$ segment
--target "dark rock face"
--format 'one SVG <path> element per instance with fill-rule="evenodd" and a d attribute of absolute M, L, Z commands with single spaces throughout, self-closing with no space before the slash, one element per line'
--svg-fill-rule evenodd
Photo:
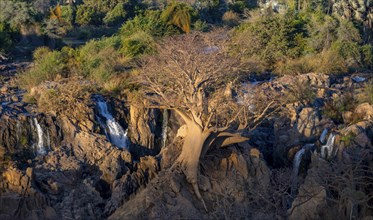
<path fill-rule="evenodd" d="M 5 82 L 1 87 L 0 103 L 2 103 L 0 111 L 0 169 L 1 173 L 0 180 L 0 215 L 1 219 L 60 219 L 64 218 L 79 219 L 102 219 L 108 216 L 141 187 L 145 186 L 151 178 L 155 176 L 159 169 L 157 160 L 151 156 L 140 158 L 138 162 L 133 162 L 131 154 L 127 150 L 119 149 L 110 143 L 100 130 L 95 115 L 98 113 L 94 110 L 92 100 L 85 100 L 74 109 L 70 109 L 67 115 L 62 112 L 55 112 L 51 114 L 37 113 L 35 105 L 23 103 L 23 92 L 14 86 L 10 86 L 11 82 Z M 115 100 L 109 100 L 108 102 L 115 118 L 126 128 L 129 118 L 129 114 L 122 102 Z M 40 144 L 46 149 L 43 154 L 37 150 Z"/>
<path fill-rule="evenodd" d="M 204 175 L 200 176 L 199 181 L 200 187 L 208 209 L 209 213 L 205 212 L 202 205 L 188 189 L 188 185 L 183 175 L 176 171 L 161 171 L 149 184 L 146 189 L 142 191 L 133 199 L 116 210 L 116 212 L 108 219 L 152 219 L 159 218 L 163 219 L 170 218 L 195 219 L 226 218 L 238 218 L 241 216 L 245 216 L 249 217 L 249 210 L 245 209 L 250 199 L 246 194 L 249 187 L 261 187 L 265 188 L 269 184 L 270 172 L 264 161 L 254 156 L 250 156 L 250 152 L 248 148 L 245 150 L 234 147 L 226 149 L 210 152 L 211 160 L 207 160 L 202 162 L 204 169 Z"/>
<path fill-rule="evenodd" d="M 316 103 L 299 100 L 283 105 L 281 111 L 269 118 L 254 130 L 250 141 L 220 149 L 210 149 L 201 162 L 198 183 L 209 212 L 206 212 L 182 173 L 173 165 L 180 152 L 183 141 L 182 128 L 183 122 L 174 112 L 157 109 L 147 109 L 137 106 L 127 106 L 126 102 L 112 98 L 105 98 L 112 116 L 128 133 L 131 144 L 128 150 L 119 148 L 112 144 L 100 126 L 94 95 L 83 100 L 67 112 L 39 113 L 37 105 L 23 103 L 23 92 L 11 83 L 11 77 L 1 82 L 0 93 L 0 191 L 0 219 L 152 219 L 156 218 L 211 219 L 221 218 L 236 219 L 244 216 L 250 219 L 273 219 L 277 218 L 302 219 L 332 218 L 334 213 L 327 210 L 345 210 L 338 216 L 342 219 L 351 213 L 358 218 L 373 215 L 365 204 L 371 204 L 371 200 L 366 200 L 371 194 L 370 183 L 354 181 L 371 176 L 373 136 L 372 104 L 363 103 L 350 110 L 350 119 L 346 113 L 343 120 L 348 120 L 348 127 L 338 124 L 323 115 L 323 103 L 342 95 L 344 89 L 360 86 L 348 79 L 332 80 L 326 75 L 312 73 L 299 76 L 298 80 L 314 88 Z M 268 95 L 273 94 L 284 96 L 291 86 L 294 77 L 283 77 L 261 83 L 253 89 Z M 319 137 L 326 128 L 336 134 L 334 149 L 337 155 L 327 159 L 321 158 L 318 152 L 325 143 L 320 142 Z M 295 155 L 307 144 L 314 144 L 314 148 L 308 149 L 300 159 L 298 171 L 292 170 Z M 345 181 L 344 170 L 351 165 L 363 169 L 353 175 L 353 182 Z M 38 149 L 41 139 L 46 151 L 42 154 Z M 333 182 L 332 175 L 343 182 Z M 335 185 L 342 187 L 335 191 Z M 357 122 L 355 115 L 360 115 Z"/>

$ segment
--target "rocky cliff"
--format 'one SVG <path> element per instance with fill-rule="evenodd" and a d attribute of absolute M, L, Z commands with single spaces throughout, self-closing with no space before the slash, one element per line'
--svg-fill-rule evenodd
<path fill-rule="evenodd" d="M 247 219 L 274 219 L 278 218 L 307 219 L 329 218 L 336 216 L 342 219 L 352 216 L 358 218 L 372 216 L 372 172 L 373 108 L 372 103 L 362 101 L 353 105 L 349 105 L 351 95 L 356 98 L 364 95 L 366 86 L 371 78 L 370 74 L 335 76 L 312 73 L 293 77 L 281 77 L 254 83 L 247 82 L 230 89 L 244 89 L 253 94 L 276 95 L 286 101 L 281 108 L 253 131 L 249 141 L 220 149 L 210 149 L 201 163 L 200 187 L 208 212 L 202 205 L 178 168 L 172 166 L 179 153 L 183 139 L 181 133 L 182 121 L 171 111 L 145 108 L 129 104 L 125 101 L 88 92 L 86 96 L 76 97 L 67 95 L 58 98 L 64 103 L 52 111 L 48 107 L 25 102 L 24 92 L 14 83 L 14 68 L 6 65 L 2 71 L 0 94 L 0 219 L 159 219 L 172 218 L 195 219 Z M 87 82 L 78 78 L 75 82 L 48 82 L 33 90 L 34 96 L 39 97 L 46 89 L 67 90 L 77 87 L 82 88 Z M 126 144 L 119 146 L 112 141 L 116 138 L 129 140 Z M 105 116 L 101 111 L 97 101 L 105 102 Z"/>

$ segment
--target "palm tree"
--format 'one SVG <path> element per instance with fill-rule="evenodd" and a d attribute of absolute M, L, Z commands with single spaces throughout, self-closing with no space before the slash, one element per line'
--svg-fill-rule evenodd
<path fill-rule="evenodd" d="M 50 16 L 51 19 L 57 19 L 60 23 L 62 20 L 62 11 L 60 5 L 58 5 L 53 9 L 51 9 Z"/>
<path fill-rule="evenodd" d="M 161 15 L 161 19 L 168 24 L 177 26 L 178 27 L 183 31 L 186 33 L 190 33 L 191 18 L 190 11 L 192 10 L 190 6 L 185 3 L 179 2 L 172 2 L 171 4 L 167 6 L 167 8 L 163 11 Z"/>

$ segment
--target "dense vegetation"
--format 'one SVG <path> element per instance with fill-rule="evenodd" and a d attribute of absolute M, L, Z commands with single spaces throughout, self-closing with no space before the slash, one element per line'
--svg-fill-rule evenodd
<path fill-rule="evenodd" d="M 356 70 L 371 69 L 373 65 L 373 54 L 372 39 L 367 37 L 373 28 L 366 26 L 367 22 L 344 16 L 332 11 L 332 6 L 324 1 L 309 0 L 302 3 L 295 1 L 286 1 L 282 4 L 265 6 L 256 2 L 235 1 L 231 3 L 220 1 L 197 1 L 192 4 L 173 1 L 169 3 L 124 0 L 96 1 L 91 0 L 62 2 L 57 0 L 43 1 L 6 0 L 1 2 L 0 21 L 0 53 L 7 54 L 16 46 L 27 40 L 28 35 L 48 36 L 53 39 L 54 44 L 46 43 L 50 49 L 44 47 L 34 50 L 34 67 L 21 77 L 21 83 L 28 89 L 45 81 L 68 77 L 79 76 L 92 80 L 111 90 L 119 91 L 129 84 L 118 75 L 127 74 L 137 66 L 139 58 L 146 54 L 156 53 L 156 45 L 159 40 L 168 36 L 198 31 L 209 31 L 216 28 L 225 28 L 230 37 L 230 51 L 250 67 L 245 71 L 254 73 L 271 72 L 278 74 L 296 74 L 314 71 L 328 73 L 343 73 Z M 88 40 L 86 44 L 77 48 L 66 46 L 55 51 L 56 39 L 70 38 Z M 104 36 L 98 40 L 96 36 Z"/>

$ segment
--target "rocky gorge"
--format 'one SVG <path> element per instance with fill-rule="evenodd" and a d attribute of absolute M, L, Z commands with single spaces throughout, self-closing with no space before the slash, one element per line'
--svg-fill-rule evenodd
<path fill-rule="evenodd" d="M 15 82 L 17 71 L 27 67 L 29 63 L 1 64 L 0 94 L 0 219 L 228 219 L 329 219 L 337 216 L 341 219 L 373 219 L 372 162 L 373 150 L 373 106 L 366 98 L 366 88 L 372 81 L 372 73 L 359 73 L 334 76 L 316 73 L 269 78 L 254 83 L 246 81 L 230 90 L 244 90 L 248 96 L 255 96 L 259 90 L 267 97 L 276 94 L 288 100 L 281 108 L 255 128 L 248 141 L 222 148 L 212 148 L 206 154 L 205 159 L 201 161 L 198 182 L 207 212 L 184 176 L 173 164 L 179 154 L 183 139 L 182 119 L 171 110 L 151 109 L 129 103 L 125 99 L 109 97 L 95 92 L 81 97 L 69 97 L 68 91 L 59 99 L 65 108 L 54 111 L 46 111 L 48 103 L 43 106 L 37 105 L 25 95 Z M 43 95 L 40 91 L 47 89 L 51 91 L 62 89 L 84 88 L 91 83 L 83 79 L 67 82 L 63 80 L 44 83 L 32 91 L 34 96 Z M 348 108 L 340 108 L 340 101 L 345 106 L 351 102 L 356 103 Z"/>

